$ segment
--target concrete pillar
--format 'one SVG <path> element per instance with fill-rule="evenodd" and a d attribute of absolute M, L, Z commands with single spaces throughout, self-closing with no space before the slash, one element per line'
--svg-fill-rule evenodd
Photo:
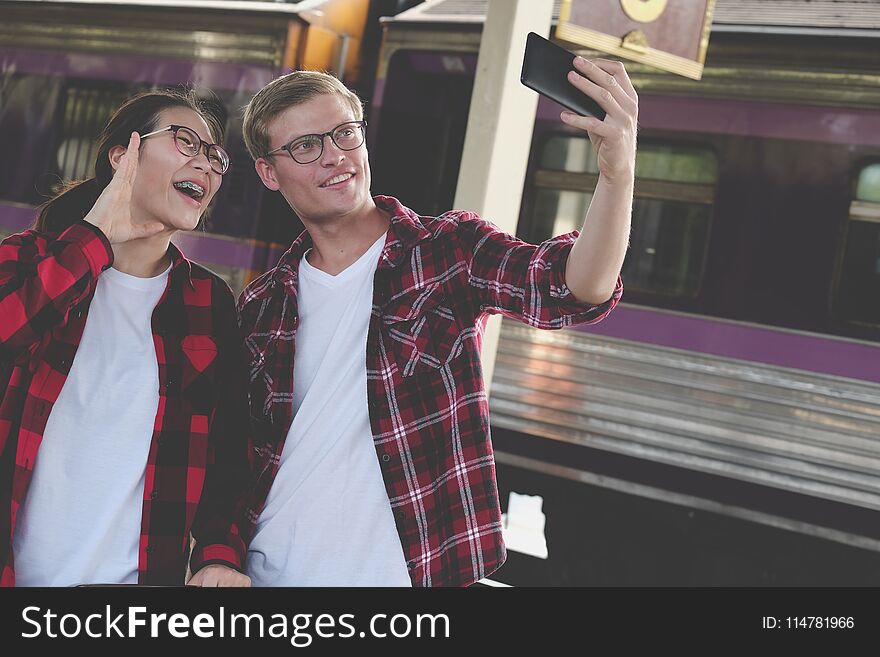
<path fill-rule="evenodd" d="M 547 38 L 551 27 L 553 0 L 489 0 L 488 11 L 483 30 L 454 207 L 475 211 L 508 233 L 515 234 L 519 215 L 521 199 L 537 106 L 538 95 L 519 82 L 527 32 L 533 31 Z M 487 391 L 490 387 L 500 331 L 500 316 L 490 317 L 483 340 L 482 360 Z"/>

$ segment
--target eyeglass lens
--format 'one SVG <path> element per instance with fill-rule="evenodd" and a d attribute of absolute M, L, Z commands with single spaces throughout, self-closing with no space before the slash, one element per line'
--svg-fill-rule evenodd
<path fill-rule="evenodd" d="M 177 131 L 175 137 L 175 142 L 177 147 L 181 153 L 195 158 L 202 148 L 202 142 L 199 136 L 188 128 L 181 127 Z M 218 173 L 225 173 L 229 165 L 229 159 L 228 154 L 217 145 L 213 145 L 208 148 L 208 158 L 211 168 Z"/>
<path fill-rule="evenodd" d="M 300 163 L 309 163 L 319 158 L 323 151 L 323 135 L 307 135 L 291 143 L 289 150 L 294 159 Z M 345 151 L 357 149 L 364 141 L 364 132 L 361 124 L 357 122 L 349 122 L 336 127 L 330 137 L 338 148 Z"/>

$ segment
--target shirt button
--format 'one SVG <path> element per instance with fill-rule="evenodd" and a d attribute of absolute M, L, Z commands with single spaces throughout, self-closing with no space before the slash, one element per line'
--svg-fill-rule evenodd
<path fill-rule="evenodd" d="M 154 546 L 148 545 L 145 550 L 147 554 L 151 554 L 155 551 L 153 547 Z"/>
<path fill-rule="evenodd" d="M 382 457 L 382 461 L 387 463 L 388 462 L 389 462 L 391 457 L 387 454 L 383 454 Z"/>
<path fill-rule="evenodd" d="M 154 489 L 150 494 L 150 499 L 153 500 L 157 499 L 158 495 L 158 491 Z"/>
<path fill-rule="evenodd" d="M 400 510 L 396 513 L 398 521 L 404 521 L 406 516 L 404 511 Z"/>
<path fill-rule="evenodd" d="M 415 566 L 416 565 L 414 561 L 408 561 L 406 565 L 408 569 L 412 570 Z"/>

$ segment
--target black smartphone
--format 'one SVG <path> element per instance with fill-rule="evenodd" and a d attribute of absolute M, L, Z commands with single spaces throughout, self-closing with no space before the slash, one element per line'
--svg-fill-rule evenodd
<path fill-rule="evenodd" d="M 521 76 L 522 84 L 553 100 L 569 110 L 583 116 L 593 116 L 601 120 L 605 119 L 606 113 L 596 102 L 572 85 L 567 78 L 568 72 L 574 69 L 573 64 L 574 54 L 531 31 L 527 36 Z"/>

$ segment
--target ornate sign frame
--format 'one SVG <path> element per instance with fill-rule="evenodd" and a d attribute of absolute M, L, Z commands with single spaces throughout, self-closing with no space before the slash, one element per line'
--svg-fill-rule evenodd
<path fill-rule="evenodd" d="M 559 18 L 555 34 L 557 38 L 599 50 L 614 55 L 643 63 L 696 80 L 701 79 L 711 28 L 715 0 L 562 0 Z M 659 34 L 668 41 L 673 39 L 680 52 L 670 52 L 671 48 L 653 47 L 652 43 Z M 675 17 L 683 13 L 689 15 L 697 29 L 692 26 L 681 26 Z M 584 16 L 587 12 L 600 18 L 584 20 Z M 694 52 L 694 57 L 683 56 L 682 51 Z"/>

